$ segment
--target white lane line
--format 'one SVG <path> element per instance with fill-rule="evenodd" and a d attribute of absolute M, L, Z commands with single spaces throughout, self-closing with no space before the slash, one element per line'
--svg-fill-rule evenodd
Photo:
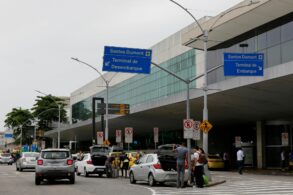
<path fill-rule="evenodd" d="M 147 190 L 151 191 L 152 195 L 157 195 L 156 191 L 153 189 L 148 187 L 137 185 L 129 184 L 127 185 L 134 186 L 135 186 L 147 189 Z"/>

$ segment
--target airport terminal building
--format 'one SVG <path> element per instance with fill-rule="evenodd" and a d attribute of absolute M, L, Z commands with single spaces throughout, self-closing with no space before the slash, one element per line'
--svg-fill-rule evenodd
<path fill-rule="evenodd" d="M 246 165 L 261 168 L 280 167 L 280 152 L 283 148 L 288 154 L 292 150 L 293 122 L 293 106 L 292 102 L 293 90 L 293 0 L 262 0 L 254 1 L 246 0 L 214 17 L 205 17 L 199 20 L 204 30 L 212 27 L 209 35 L 207 61 L 207 70 L 224 64 L 224 52 L 237 53 L 264 53 L 264 76 L 224 76 L 224 66 L 218 68 L 208 74 L 208 118 L 213 127 L 209 132 L 209 153 L 217 153 L 228 152 L 233 160 L 239 140 L 246 153 Z M 169 74 L 153 66 L 150 74 L 137 74 L 109 72 L 103 75 L 107 80 L 111 80 L 109 90 L 109 103 L 130 104 L 130 115 L 110 115 L 109 122 L 109 141 L 115 144 L 115 130 L 133 126 L 134 134 L 132 148 L 154 148 L 153 127 L 159 127 L 159 144 L 172 143 L 177 143 L 183 140 L 183 121 L 186 117 L 186 84 Z M 190 79 L 203 73 L 204 69 L 203 40 L 203 35 L 196 23 L 192 24 L 161 41 L 152 47 L 152 61 L 186 79 Z M 85 145 L 90 145 L 92 141 L 92 97 L 99 97 L 106 98 L 106 89 L 100 86 L 106 86 L 101 77 L 72 92 L 70 99 L 72 124 L 61 128 L 61 144 L 67 144 L 71 140 L 77 140 L 80 146 Z M 191 119 L 198 120 L 203 120 L 203 80 L 200 78 L 191 83 L 190 99 Z M 52 138 L 55 145 L 58 129 L 46 132 L 46 136 Z M 96 115 L 96 130 L 101 130 L 101 117 Z M 191 144 L 202 145 L 202 139 Z"/>

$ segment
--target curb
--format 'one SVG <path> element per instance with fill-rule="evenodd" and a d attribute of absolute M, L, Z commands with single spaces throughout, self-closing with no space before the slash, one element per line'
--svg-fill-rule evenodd
<path fill-rule="evenodd" d="M 210 187 L 221 184 L 226 182 L 226 180 L 222 180 L 220 181 L 212 182 L 206 185 L 203 186 L 205 187 Z"/>

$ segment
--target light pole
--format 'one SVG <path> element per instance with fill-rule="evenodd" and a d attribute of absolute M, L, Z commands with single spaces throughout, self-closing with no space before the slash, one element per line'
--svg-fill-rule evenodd
<path fill-rule="evenodd" d="M 109 132 L 108 113 L 108 109 L 109 101 L 108 103 L 109 95 L 109 85 L 112 80 L 113 79 L 115 75 L 110 79 L 108 80 L 102 75 L 100 71 L 99 71 L 93 66 L 87 63 L 82 61 L 77 58 L 73 58 L 73 56 L 71 59 L 76 61 L 89 67 L 94 70 L 98 73 L 105 83 L 106 91 L 106 112 L 105 116 L 106 120 L 105 129 L 105 140 L 108 140 L 109 134 L 108 136 Z"/>
<path fill-rule="evenodd" d="M 51 98 L 58 107 L 58 124 L 57 135 L 58 133 L 57 137 L 58 141 L 57 140 L 58 150 L 60 147 L 60 131 L 61 115 L 61 104 L 56 102 L 53 98 Z M 38 90 L 34 90 L 37 92 L 46 96 L 47 96 L 51 97 L 49 95 Z"/>
<path fill-rule="evenodd" d="M 188 11 L 188 9 L 187 9 L 180 4 L 173 0 L 170 0 L 170 1 L 178 6 L 188 13 L 194 20 L 200 29 L 203 35 L 203 40 L 202 38 L 203 44 L 204 58 L 204 62 L 203 67 L 204 65 L 203 82 L 203 91 L 204 101 L 203 116 L 203 120 L 208 120 L 208 110 L 207 91 L 208 91 L 207 76 L 208 71 L 207 70 L 207 46 L 209 33 L 217 22 L 218 22 L 218 20 L 228 13 L 229 13 L 237 9 L 255 4 L 259 3 L 259 1 L 254 2 L 253 0 L 249 1 L 248 4 L 235 7 L 225 12 L 224 12 L 220 15 L 218 17 L 208 29 L 203 29 L 199 22 L 193 15 L 193 14 Z M 208 133 L 203 133 L 203 148 L 206 153 L 208 153 Z"/>

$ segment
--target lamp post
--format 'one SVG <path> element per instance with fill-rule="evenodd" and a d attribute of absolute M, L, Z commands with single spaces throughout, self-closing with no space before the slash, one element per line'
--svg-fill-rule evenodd
<path fill-rule="evenodd" d="M 109 134 L 108 136 L 109 132 L 108 113 L 108 107 L 109 101 L 108 103 L 109 95 L 109 85 L 112 80 L 113 79 L 115 75 L 109 80 L 108 80 L 102 75 L 100 71 L 99 71 L 93 66 L 87 63 L 82 61 L 77 58 L 73 58 L 73 56 L 71 59 L 76 61 L 89 67 L 98 73 L 101 77 L 105 83 L 106 91 L 106 112 L 105 116 L 106 120 L 105 129 L 105 140 L 108 140 Z"/>
<path fill-rule="evenodd" d="M 58 141 L 57 140 L 58 150 L 60 147 L 60 131 L 61 115 L 61 104 L 56 102 L 53 98 L 51 98 L 58 107 L 58 124 L 57 135 L 58 133 L 57 137 Z M 46 96 L 50 96 L 49 95 L 38 90 L 34 90 L 37 92 Z"/>

